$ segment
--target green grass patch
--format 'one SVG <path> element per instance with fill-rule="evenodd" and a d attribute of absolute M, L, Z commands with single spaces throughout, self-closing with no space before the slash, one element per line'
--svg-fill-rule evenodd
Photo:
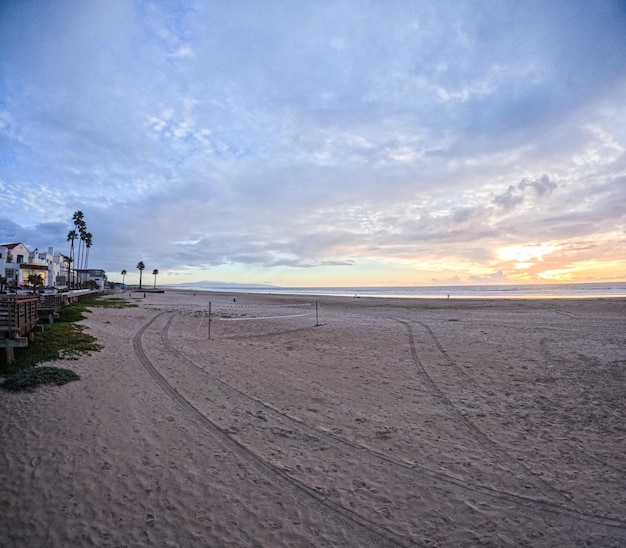
<path fill-rule="evenodd" d="M 73 323 L 59 321 L 51 325 L 46 325 L 43 333 L 36 333 L 34 339 L 26 348 L 20 349 L 15 352 L 15 362 L 11 365 L 11 370 L 18 370 L 33 367 L 40 363 L 58 359 L 75 360 L 82 354 L 100 350 L 102 346 L 96 343 L 96 338 L 84 332 L 86 327 Z"/>
<path fill-rule="evenodd" d="M 64 306 L 61 308 L 59 318 L 55 320 L 55 323 L 45 326 L 45 329 L 53 328 L 56 325 L 63 323 L 71 323 L 86 319 L 86 314 L 90 314 L 90 311 L 84 303 L 77 302 L 70 305 Z"/>
<path fill-rule="evenodd" d="M 81 303 L 77 303 L 91 308 L 95 307 L 112 308 L 118 309 L 127 308 L 131 308 L 138 307 L 138 305 L 130 302 L 123 298 L 105 298 L 95 297 L 87 300 L 81 301 Z"/>
<path fill-rule="evenodd" d="M 27 369 L 17 372 L 6 379 L 0 386 L 6 390 L 11 391 L 31 391 L 40 384 L 50 384 L 61 385 L 71 381 L 80 379 L 79 375 L 72 371 L 67 369 L 46 366 Z"/>
<path fill-rule="evenodd" d="M 63 307 L 60 313 L 60 317 L 52 324 L 44 326 L 43 332 L 34 333 L 34 338 L 27 347 L 16 349 L 14 362 L 3 369 L 2 374 L 12 374 L 18 371 L 31 368 L 40 363 L 59 359 L 70 360 L 76 360 L 82 354 L 98 351 L 102 348 L 95 337 L 85 333 L 85 327 L 74 323 L 86 318 L 86 314 L 90 313 L 85 302 L 80 302 Z"/>

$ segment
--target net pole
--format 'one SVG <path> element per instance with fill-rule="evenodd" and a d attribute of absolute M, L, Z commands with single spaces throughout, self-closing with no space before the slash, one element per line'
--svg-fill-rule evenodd
<path fill-rule="evenodd" d="M 319 326 L 319 304 L 317 300 L 316 303 L 316 326 Z"/>
<path fill-rule="evenodd" d="M 210 341 L 211 335 L 211 302 L 209 302 L 208 322 L 208 338 Z"/>

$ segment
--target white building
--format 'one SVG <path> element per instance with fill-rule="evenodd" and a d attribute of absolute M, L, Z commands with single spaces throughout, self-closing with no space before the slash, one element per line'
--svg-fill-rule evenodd
<path fill-rule="evenodd" d="M 80 286 L 84 288 L 105 289 L 108 283 L 108 280 L 105 271 L 101 269 L 80 269 L 76 271 L 76 275 L 79 281 Z"/>
<path fill-rule="evenodd" d="M 52 247 L 48 248 L 47 252 L 41 252 L 37 249 L 31 252 L 22 243 L 0 244 L 0 276 L 4 276 L 7 280 L 6 285 L 13 290 L 29 285 L 28 279 L 31 274 L 39 275 L 43 280 L 44 287 L 54 287 L 59 288 L 68 286 L 68 265 L 66 261 L 66 255 L 59 253 L 55 253 Z M 95 269 L 88 269 L 81 271 L 81 281 L 88 283 L 93 280 L 100 288 L 104 288 L 107 281 L 105 271 Z M 73 287 L 78 280 L 78 275 L 70 268 L 69 274 Z"/>

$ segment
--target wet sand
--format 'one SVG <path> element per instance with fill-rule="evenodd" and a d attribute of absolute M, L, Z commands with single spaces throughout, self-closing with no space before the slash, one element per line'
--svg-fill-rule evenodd
<path fill-rule="evenodd" d="M 71 368 L 82 380 L 59 387 L 41 387 L 31 393 L 0 393 L 2 447 L 0 465 L 0 546 L 535 546 L 626 546 L 626 299 L 530 300 L 383 299 L 200 293 L 167 290 L 164 294 L 133 294 L 134 309 L 94 309 L 83 323 L 105 349 L 88 356 L 46 364 Z M 209 331 L 208 304 L 214 317 Z"/>

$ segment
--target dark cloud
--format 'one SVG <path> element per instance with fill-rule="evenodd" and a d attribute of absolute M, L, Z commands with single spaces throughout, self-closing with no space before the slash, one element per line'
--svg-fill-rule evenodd
<path fill-rule="evenodd" d="M 524 196 L 520 194 L 517 194 L 517 188 L 512 185 L 510 185 L 507 190 L 503 193 L 495 197 L 493 201 L 495 204 L 499 206 L 506 211 L 510 211 L 519 205 L 524 202 Z"/>
<path fill-rule="evenodd" d="M 516 185 L 510 185 L 505 192 L 494 197 L 493 203 L 506 211 L 510 211 L 525 202 L 525 190 L 530 189 L 533 191 L 537 198 L 541 198 L 545 195 L 550 193 L 556 189 L 558 185 L 552 181 L 547 175 L 543 175 L 535 180 L 531 181 L 524 179 Z"/>
<path fill-rule="evenodd" d="M 529 181 L 525 179 L 518 183 L 518 188 L 522 191 L 526 189 L 526 188 L 530 188 L 534 190 L 538 196 L 542 196 L 555 190 L 558 186 L 557 184 L 551 181 L 547 175 L 542 175 L 540 178 L 534 181 Z"/>

